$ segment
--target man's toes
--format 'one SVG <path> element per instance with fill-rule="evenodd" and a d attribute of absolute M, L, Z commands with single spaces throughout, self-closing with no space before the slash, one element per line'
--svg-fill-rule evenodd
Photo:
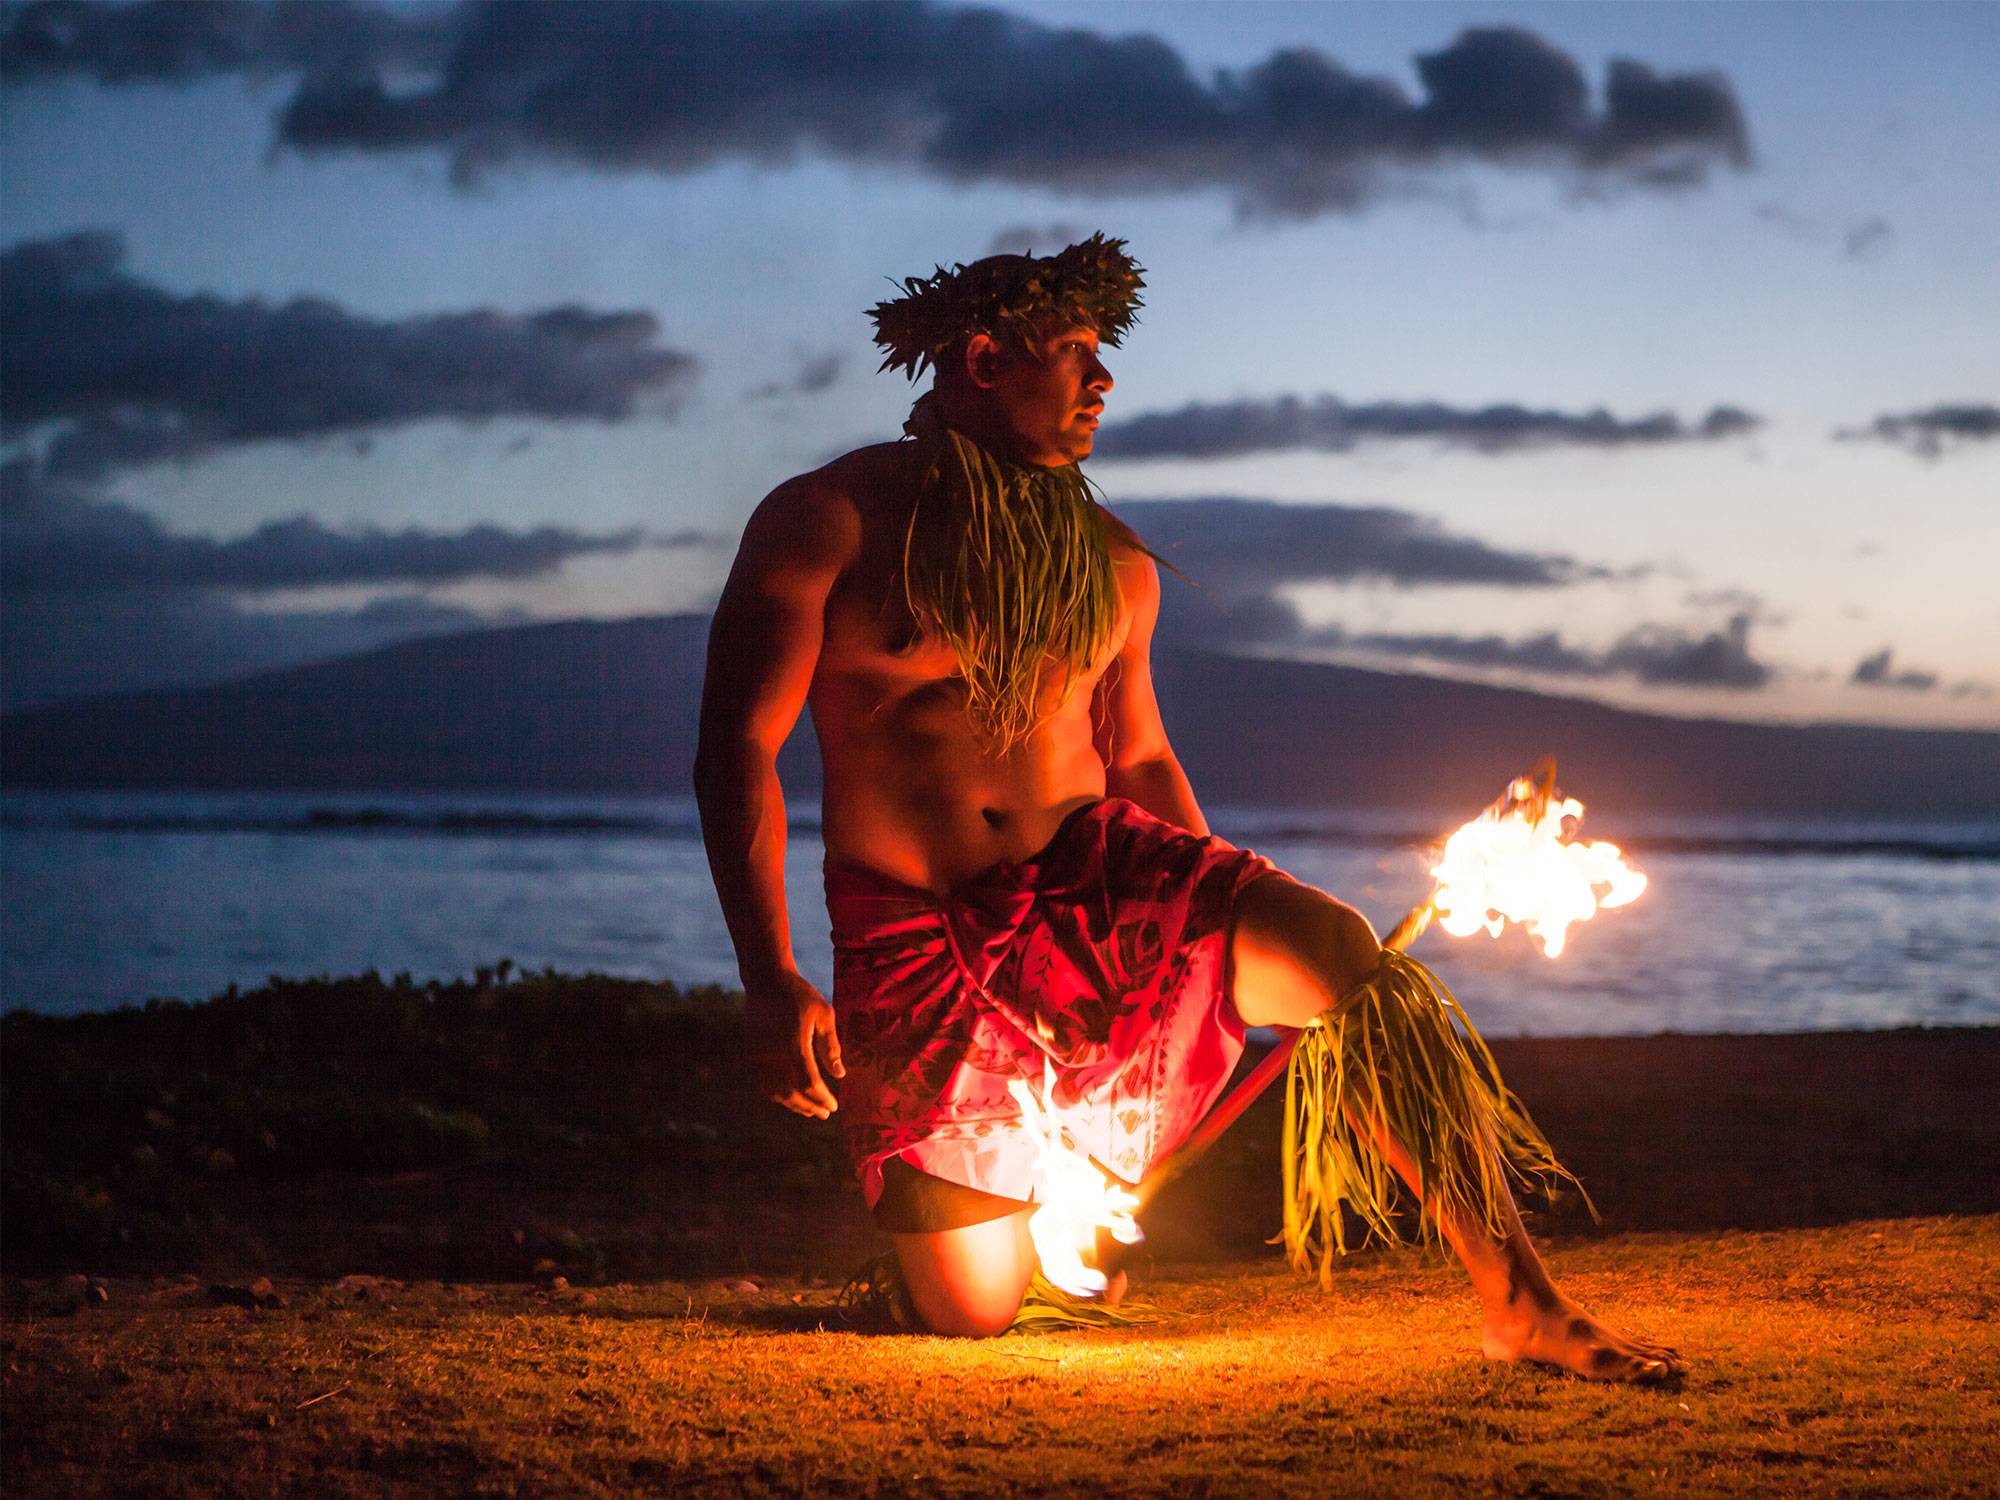
<path fill-rule="evenodd" d="M 1623 1343 L 1637 1360 L 1656 1360 L 1671 1370 L 1680 1370 L 1684 1361 L 1680 1356 L 1680 1351 L 1662 1344 L 1653 1344 L 1642 1338 L 1626 1338 Z"/>
<path fill-rule="evenodd" d="M 1591 1352 L 1590 1373 L 1598 1379 L 1645 1384 L 1657 1383 L 1667 1378 L 1671 1371 L 1666 1361 L 1622 1349 L 1600 1346 Z"/>
<path fill-rule="evenodd" d="M 1625 1372 L 1619 1377 L 1639 1384 L 1655 1384 L 1667 1381 L 1683 1373 L 1685 1367 L 1679 1356 L 1672 1350 L 1660 1347 L 1635 1343 L 1627 1351 Z"/>
<path fill-rule="evenodd" d="M 1622 1341 L 1618 1343 L 1593 1343 L 1581 1372 L 1594 1379 L 1642 1384 L 1658 1384 L 1681 1373 L 1681 1363 L 1669 1352 Z"/>

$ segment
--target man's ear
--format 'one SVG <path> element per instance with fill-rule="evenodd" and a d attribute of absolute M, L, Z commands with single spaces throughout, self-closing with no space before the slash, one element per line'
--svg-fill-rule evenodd
<path fill-rule="evenodd" d="M 966 346 L 963 357 L 964 373 L 973 385 L 982 389 L 989 389 L 996 385 L 1002 362 L 1003 351 L 999 343 L 987 333 L 977 333 L 972 336 Z"/>

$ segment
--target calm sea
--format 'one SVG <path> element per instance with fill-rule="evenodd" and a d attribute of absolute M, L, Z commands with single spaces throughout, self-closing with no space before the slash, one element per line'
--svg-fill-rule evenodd
<path fill-rule="evenodd" d="M 515 796 L 8 793 L 0 803 L 0 1005 L 68 1014 L 170 996 L 197 998 L 278 975 L 361 972 L 449 978 L 505 957 L 524 967 L 733 984 L 734 963 L 689 801 Z M 1425 936 L 1417 946 L 1489 1033 L 1546 1036 L 2000 1023 L 2000 825 L 1656 820 L 1587 829 L 1624 842 L 1652 882 L 1639 902 L 1576 927 L 1561 959 L 1545 960 L 1525 938 Z M 1390 813 L 1210 808 L 1217 831 L 1355 905 L 1385 929 L 1429 890 L 1424 847 L 1478 809 Z M 830 969 L 816 827 L 804 820 L 793 827 L 787 864 L 796 949 L 807 973 L 824 983 Z"/>

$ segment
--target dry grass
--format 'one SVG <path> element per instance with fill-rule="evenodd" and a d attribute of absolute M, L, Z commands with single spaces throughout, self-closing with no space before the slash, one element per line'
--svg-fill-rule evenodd
<path fill-rule="evenodd" d="M 1263 1241 L 1280 1222 L 1277 1099 L 1264 1099 L 1148 1217 L 1161 1267 L 1142 1292 L 1184 1316 L 1163 1328 L 970 1344 L 829 1330 L 832 1293 L 781 1276 L 846 1274 L 877 1246 L 833 1126 L 750 1104 L 733 998 L 601 978 L 491 974 L 433 989 L 363 977 L 283 984 L 209 1003 L 62 1021 L 17 1014 L 0 1023 L 0 1218 L 6 1225 L 0 1483 L 15 1496 L 791 1494 L 859 1495 L 2000 1494 L 2000 1030 L 1496 1042 L 1504 1073 L 1605 1212 L 1594 1227 L 1573 1198 L 1534 1213 L 1560 1277 L 1592 1309 L 1681 1346 L 1694 1367 L 1675 1392 L 1612 1390 L 1479 1359 L 1472 1301 L 1455 1269 L 1407 1256 L 1362 1255 L 1341 1263 L 1329 1294 L 1283 1270 Z M 255 1312 L 210 1300 L 209 1279 L 276 1277 L 289 1305 Z M 754 1295 L 657 1279 L 750 1271 L 773 1277 Z M 100 1306 L 48 1279 L 67 1270 L 117 1274 Z M 384 1300 L 330 1284 L 347 1271 L 407 1278 Z M 575 1292 L 536 1293 L 536 1272 L 578 1282 Z"/>
<path fill-rule="evenodd" d="M 1227 1495 L 2000 1494 L 2000 1217 L 1882 1221 L 1776 1233 L 1621 1236 L 1553 1251 L 1556 1274 L 1593 1310 L 1674 1341 L 1692 1361 L 1685 1383 L 1667 1392 L 1607 1388 L 1478 1358 L 1471 1298 L 1453 1269 L 1406 1254 L 1352 1257 L 1328 1294 L 1272 1265 L 1162 1267 L 1145 1293 L 1184 1316 L 1164 1328 L 971 1343 L 830 1331 L 830 1293 L 775 1282 L 754 1295 L 670 1284 L 547 1294 L 516 1286 L 411 1285 L 366 1300 L 328 1286 L 283 1285 L 290 1306 L 260 1313 L 214 1304 L 198 1284 L 112 1283 L 109 1304 L 54 1316 L 51 1284 L 10 1283 L 5 1341 L 5 1481 L 9 1496 L 278 1494 Z"/>

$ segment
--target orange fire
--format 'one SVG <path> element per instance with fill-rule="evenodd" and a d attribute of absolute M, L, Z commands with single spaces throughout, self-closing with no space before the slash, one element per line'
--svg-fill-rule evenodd
<path fill-rule="evenodd" d="M 1535 775 L 1514 780 L 1505 796 L 1448 838 L 1440 861 L 1430 869 L 1438 884 L 1428 904 L 1446 932 L 1465 937 L 1483 928 L 1497 938 L 1508 921 L 1521 923 L 1551 959 L 1562 953 L 1570 924 L 1591 918 L 1599 907 L 1622 907 L 1645 890 L 1648 877 L 1626 862 L 1616 844 L 1564 841 L 1565 824 L 1582 819 L 1583 804 L 1554 792 L 1552 763 L 1544 762 Z M 1599 885 L 1610 887 L 1601 898 L 1595 892 Z"/>
<path fill-rule="evenodd" d="M 1018 1078 L 1007 1084 L 1021 1111 L 1022 1123 L 1035 1143 L 1042 1182 L 1037 1191 L 1038 1207 L 1028 1223 L 1045 1278 L 1079 1299 L 1102 1296 L 1109 1284 L 1106 1274 L 1085 1262 L 1084 1257 L 1095 1250 L 1099 1228 L 1107 1229 L 1121 1244 L 1137 1243 L 1143 1236 L 1133 1216 L 1140 1201 L 1098 1169 L 1087 1156 L 1064 1141 L 1063 1126 L 1052 1105 L 1053 1068 L 1045 1062 L 1044 1083 L 1039 1091 Z"/>

